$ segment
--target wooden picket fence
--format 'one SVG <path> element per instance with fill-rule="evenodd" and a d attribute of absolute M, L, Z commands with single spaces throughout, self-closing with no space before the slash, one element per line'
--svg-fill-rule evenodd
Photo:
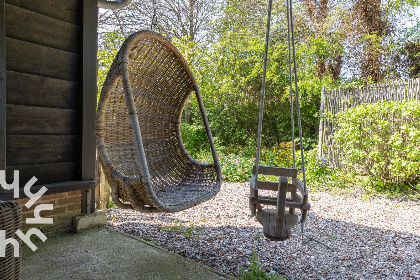
<path fill-rule="evenodd" d="M 321 96 L 321 105 L 320 109 L 321 117 L 319 128 L 318 157 L 323 157 L 327 158 L 331 167 L 341 168 L 340 157 L 341 151 L 335 144 L 332 137 L 334 132 L 334 122 L 333 117 L 335 114 L 363 103 L 376 103 L 380 101 L 398 101 L 420 99 L 420 77 L 403 81 L 396 81 L 371 85 L 348 88 L 337 88 L 330 90 L 322 89 Z"/>

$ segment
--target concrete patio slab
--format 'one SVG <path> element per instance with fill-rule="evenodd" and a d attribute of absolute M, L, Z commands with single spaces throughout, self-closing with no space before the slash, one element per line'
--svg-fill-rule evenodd
<path fill-rule="evenodd" d="M 188 279 L 201 280 L 226 279 L 225 275 L 215 270 L 187 259 L 141 240 L 107 227 L 92 229 L 76 234 L 69 234 L 60 236 L 50 237 L 44 242 L 36 242 L 38 249 L 33 253 L 27 246 L 23 246 L 22 261 L 22 280 L 77 279 L 89 280 L 94 279 L 157 279 L 161 280 Z"/>

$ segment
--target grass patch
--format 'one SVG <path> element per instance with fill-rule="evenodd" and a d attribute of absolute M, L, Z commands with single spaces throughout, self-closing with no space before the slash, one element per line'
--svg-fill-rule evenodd
<path fill-rule="evenodd" d="M 267 273 L 263 268 L 257 253 L 255 252 L 254 251 L 253 255 L 248 258 L 248 259 L 250 263 L 247 268 L 243 269 L 241 269 L 237 277 L 232 276 L 231 275 L 230 280 L 234 279 L 245 280 L 285 280 L 286 278 L 281 276 L 276 273 Z"/>
<path fill-rule="evenodd" d="M 188 239 L 198 234 L 198 228 L 194 226 L 192 221 L 188 222 L 189 226 L 185 226 L 183 225 L 184 223 L 180 220 L 178 219 L 166 226 L 161 227 L 160 230 L 161 231 L 175 232 L 179 233 L 183 235 Z"/>

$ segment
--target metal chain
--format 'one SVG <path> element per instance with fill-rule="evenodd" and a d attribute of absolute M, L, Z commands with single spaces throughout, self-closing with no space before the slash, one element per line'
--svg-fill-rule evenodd
<path fill-rule="evenodd" d="M 150 28 L 153 32 L 154 28 L 155 28 L 159 29 L 158 22 L 158 18 L 156 13 L 157 11 L 157 7 L 156 0 L 153 0 L 153 14 Z"/>

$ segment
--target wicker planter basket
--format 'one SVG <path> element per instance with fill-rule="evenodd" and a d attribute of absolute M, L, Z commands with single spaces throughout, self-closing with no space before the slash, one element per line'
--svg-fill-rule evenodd
<path fill-rule="evenodd" d="M 5 230 L 6 235 L 6 239 L 13 238 L 20 243 L 20 239 L 16 236 L 15 232 L 19 229 L 21 229 L 22 223 L 22 216 L 21 207 L 18 203 L 10 201 L 0 201 L 0 230 Z M 9 280 L 20 279 L 21 271 L 21 260 L 20 247 L 19 250 L 19 257 L 14 257 L 14 247 L 11 245 L 7 245 L 5 253 L 5 257 L 0 257 L 0 280 Z"/>

